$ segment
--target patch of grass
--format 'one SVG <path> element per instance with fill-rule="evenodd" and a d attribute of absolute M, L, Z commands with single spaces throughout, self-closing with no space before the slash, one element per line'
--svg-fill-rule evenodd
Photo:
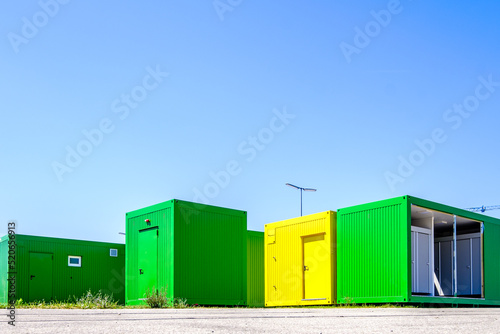
<path fill-rule="evenodd" d="M 345 297 L 344 299 L 344 303 L 340 304 L 340 306 L 345 306 L 343 307 L 349 306 L 353 306 L 354 304 L 354 302 L 352 298 L 350 297 Z"/>
<path fill-rule="evenodd" d="M 76 307 L 83 309 L 100 309 L 117 308 L 118 302 L 113 299 L 113 295 L 103 294 L 100 290 L 96 293 L 94 293 L 89 289 L 83 296 L 78 299 L 74 296 Z"/>
<path fill-rule="evenodd" d="M 147 291 L 146 296 L 145 294 L 147 306 L 141 305 L 136 305 L 128 306 L 118 305 L 118 301 L 114 301 L 112 293 L 111 295 L 106 294 L 101 291 L 95 292 L 89 290 L 80 297 L 73 296 L 63 301 L 53 300 L 48 302 L 44 300 L 33 302 L 26 302 L 21 299 L 16 301 L 15 307 L 21 309 L 108 309 L 139 309 L 147 307 L 154 308 L 186 308 L 193 307 L 187 304 L 187 299 L 181 298 L 168 298 L 166 289 L 161 289 L 158 291 L 154 288 Z M 0 309 L 4 309 L 10 306 L 4 303 L 0 305 Z"/>
<path fill-rule="evenodd" d="M 173 307 L 176 308 L 187 308 L 191 306 L 187 304 L 187 299 L 179 298 L 175 298 L 174 300 Z"/>
<path fill-rule="evenodd" d="M 145 299 L 145 301 L 150 308 L 162 308 L 169 305 L 171 302 L 169 298 L 167 296 L 167 292 L 165 288 L 162 288 L 158 290 L 154 286 L 151 290 L 148 288 L 144 295 Z"/>
<path fill-rule="evenodd" d="M 15 308 L 17 308 L 24 309 L 29 308 L 58 309 L 67 309 L 76 308 L 75 304 L 72 302 L 68 300 L 69 301 L 53 301 L 47 302 L 44 300 L 33 302 L 25 302 L 21 299 L 18 299 L 15 304 Z M 1 308 L 5 308 L 9 305 L 5 304 L 1 304 L 0 306 Z"/>
<path fill-rule="evenodd" d="M 64 301 L 53 300 L 48 302 L 44 300 L 33 302 L 24 302 L 22 298 L 16 301 L 15 308 L 20 308 L 52 309 L 73 309 L 77 308 L 84 309 L 110 309 L 121 308 L 122 306 L 118 305 L 118 301 L 113 300 L 113 295 L 104 294 L 100 291 L 93 293 L 89 289 L 82 297 L 78 298 L 74 296 Z M 8 305 L 3 303 L 0 307 L 5 309 Z"/>
<path fill-rule="evenodd" d="M 172 299 L 167 297 L 167 289 L 165 288 L 156 289 L 154 287 L 150 290 L 149 288 L 146 292 L 144 296 L 145 297 L 145 301 L 150 308 L 186 308 L 191 307 L 187 304 L 187 300 L 182 298 L 174 298 Z"/>

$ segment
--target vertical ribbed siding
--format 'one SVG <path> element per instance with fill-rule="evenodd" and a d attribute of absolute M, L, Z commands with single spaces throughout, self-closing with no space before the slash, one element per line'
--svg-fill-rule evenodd
<path fill-rule="evenodd" d="M 266 294 L 266 306 L 322 304 L 330 304 L 334 302 L 333 269 L 335 253 L 333 242 L 335 229 L 331 224 L 335 224 L 335 212 L 325 212 L 269 224 L 265 226 L 266 268 L 265 288 Z M 329 257 L 330 268 L 328 268 L 328 277 L 324 277 L 328 287 L 324 294 L 328 299 L 321 301 L 309 302 L 301 301 L 304 297 L 303 270 L 302 237 L 321 233 L 325 233 L 325 247 L 330 249 L 325 249 Z M 272 236 L 274 232 L 274 243 Z"/>
<path fill-rule="evenodd" d="M 349 211 L 339 210 L 338 231 L 338 294 L 339 302 L 371 302 L 403 301 L 407 300 L 407 240 L 408 234 L 407 222 L 405 218 L 406 202 L 401 201 L 397 203 L 375 207 L 360 207 Z"/>
<path fill-rule="evenodd" d="M 267 306 L 276 301 L 276 295 L 275 297 L 276 289 L 276 283 L 278 280 L 278 266 L 276 262 L 277 249 L 276 244 L 269 242 L 269 235 L 266 227 L 265 236 L 265 302 Z"/>
<path fill-rule="evenodd" d="M 29 301 L 29 260 L 30 262 L 29 253 L 29 249 L 25 246 L 26 244 L 23 237 L 19 235 L 16 235 L 16 273 L 16 299 L 21 299 L 21 298 L 25 301 Z"/>
<path fill-rule="evenodd" d="M 500 301 L 500 227 L 498 219 L 488 217 L 488 220 L 494 221 L 496 223 L 484 222 L 484 252 L 483 256 L 484 260 L 484 287 L 485 299 L 493 301 Z"/>
<path fill-rule="evenodd" d="M 277 258 L 278 270 L 281 277 L 278 277 L 277 288 L 278 293 L 275 295 L 276 301 L 287 302 L 289 303 L 299 301 L 303 298 L 303 286 L 302 282 L 303 278 L 302 257 L 302 236 L 326 232 L 325 219 L 317 219 L 278 228 L 276 230 L 276 238 L 278 246 Z"/>
<path fill-rule="evenodd" d="M 7 303 L 8 299 L 8 269 L 8 235 L 0 238 L 0 303 Z"/>
<path fill-rule="evenodd" d="M 174 294 L 174 288 L 173 275 L 174 271 L 173 260 L 173 202 L 169 201 L 163 207 L 154 209 L 150 212 L 142 210 L 136 215 L 134 212 L 127 214 L 126 231 L 126 243 L 127 253 L 126 266 L 127 278 L 126 287 L 126 296 L 127 304 L 142 304 L 143 302 L 138 300 L 145 297 L 138 291 L 138 274 L 139 270 L 138 253 L 139 248 L 138 241 L 139 231 L 145 229 L 153 227 L 158 227 L 158 286 L 154 288 L 163 288 L 167 290 L 167 297 L 172 298 Z M 150 224 L 146 223 L 146 219 L 150 219 Z"/>
<path fill-rule="evenodd" d="M 174 277 L 175 283 L 174 296 L 182 298 L 186 298 L 189 304 L 229 305 L 246 305 L 246 232 L 246 212 L 191 203 L 176 200 L 175 204 L 174 241 L 174 262 L 175 268 Z"/>
<path fill-rule="evenodd" d="M 174 224 L 173 207 L 169 207 L 161 212 L 156 212 L 152 219 L 156 219 L 160 220 L 158 242 L 158 284 L 160 288 L 165 288 L 167 292 L 167 296 L 170 298 L 174 298 Z"/>
<path fill-rule="evenodd" d="M 125 256 L 125 246 L 121 244 L 43 237 L 16 235 L 17 246 L 16 263 L 17 277 L 16 294 L 18 299 L 21 298 L 25 301 L 29 301 L 30 252 L 53 254 L 52 265 L 52 299 L 62 301 L 74 296 L 80 297 L 89 289 L 95 292 L 100 290 L 104 293 L 113 295 L 114 299 L 123 304 L 125 300 L 125 285 L 124 278 Z M 81 267 L 68 267 L 68 255 L 81 256 Z M 118 257 L 110 257 L 109 253 L 111 248 L 118 249 Z"/>
<path fill-rule="evenodd" d="M 261 307 L 265 305 L 264 288 L 264 232 L 248 231 L 247 234 L 247 302 L 248 306 Z"/>

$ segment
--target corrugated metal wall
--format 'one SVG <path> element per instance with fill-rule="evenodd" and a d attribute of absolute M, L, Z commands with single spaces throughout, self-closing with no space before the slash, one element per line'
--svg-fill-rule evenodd
<path fill-rule="evenodd" d="M 247 224 L 246 212 L 222 208 L 175 200 L 175 223 L 174 264 L 175 296 L 185 298 L 191 304 L 230 305 L 246 305 L 246 284 L 247 274 L 246 270 L 247 250 L 246 228 Z"/>
<path fill-rule="evenodd" d="M 484 223 L 484 269 L 485 299 L 500 301 L 500 225 L 487 222 L 487 218 Z"/>
<path fill-rule="evenodd" d="M 168 298 L 173 298 L 174 294 L 174 280 L 173 251 L 174 247 L 173 238 L 173 201 L 169 201 L 160 206 L 152 206 L 150 211 L 142 209 L 127 214 L 126 229 L 126 245 L 127 251 L 126 268 L 127 276 L 126 291 L 127 305 L 142 304 L 144 303 L 138 299 L 144 298 L 143 292 L 138 292 L 139 260 L 139 250 L 138 241 L 139 231 L 153 227 L 158 227 L 158 284 L 157 289 L 166 288 Z M 148 218 L 150 223 L 145 222 Z"/>
<path fill-rule="evenodd" d="M 338 211 L 338 302 L 342 303 L 355 302 L 391 302 L 408 300 L 408 235 L 407 204 L 405 198 L 400 198 L 343 209 Z"/>
<path fill-rule="evenodd" d="M 21 298 L 25 301 L 29 301 L 30 267 L 30 253 L 44 253 L 53 254 L 52 263 L 52 299 L 62 301 L 74 296 L 80 297 L 90 289 L 94 292 L 100 290 L 104 293 L 113 295 L 114 299 L 123 304 L 125 300 L 125 246 L 121 244 L 86 241 L 22 235 L 16 235 L 17 249 L 16 259 L 17 281 L 16 289 L 17 299 Z M 81 267 L 68 267 L 68 258 L 70 256 L 81 256 Z M 118 257 L 110 257 L 110 248 L 118 249 Z"/>
<path fill-rule="evenodd" d="M 336 213 L 330 211 L 265 225 L 265 258 L 266 262 L 265 293 L 266 306 L 330 304 L 334 302 L 335 291 L 334 287 L 335 246 L 334 248 L 335 234 L 334 226 L 336 221 Z M 328 275 L 323 278 L 326 282 L 324 294 L 328 299 L 319 301 L 303 301 L 304 296 L 303 275 L 303 261 L 302 236 L 325 233 L 325 251 L 329 257 L 329 267 L 326 271 Z"/>
<path fill-rule="evenodd" d="M 254 307 L 263 307 L 265 304 L 264 281 L 265 277 L 264 272 L 264 232 L 248 231 L 247 236 L 247 305 Z"/>
<path fill-rule="evenodd" d="M 0 303 L 8 303 L 8 284 L 7 280 L 8 276 L 8 234 L 0 239 Z"/>

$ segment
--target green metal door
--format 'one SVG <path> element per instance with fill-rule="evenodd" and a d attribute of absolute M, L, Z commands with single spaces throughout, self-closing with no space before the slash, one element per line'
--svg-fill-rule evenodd
<path fill-rule="evenodd" d="M 139 231 L 138 244 L 138 252 L 139 276 L 138 283 L 139 299 L 145 299 L 144 295 L 148 289 L 151 292 L 158 287 L 157 281 L 158 265 L 158 228 L 152 228 Z"/>
<path fill-rule="evenodd" d="M 52 298 L 52 265 L 53 255 L 48 253 L 34 253 L 30 253 L 29 290 L 29 301 L 44 300 L 49 302 Z"/>

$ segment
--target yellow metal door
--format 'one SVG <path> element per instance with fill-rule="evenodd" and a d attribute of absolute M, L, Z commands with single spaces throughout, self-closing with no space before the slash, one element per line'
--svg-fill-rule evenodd
<path fill-rule="evenodd" d="M 328 246 L 325 240 L 325 234 L 303 237 L 303 246 L 304 296 L 304 300 L 326 300 L 328 291 L 329 277 L 328 273 L 330 269 Z"/>

